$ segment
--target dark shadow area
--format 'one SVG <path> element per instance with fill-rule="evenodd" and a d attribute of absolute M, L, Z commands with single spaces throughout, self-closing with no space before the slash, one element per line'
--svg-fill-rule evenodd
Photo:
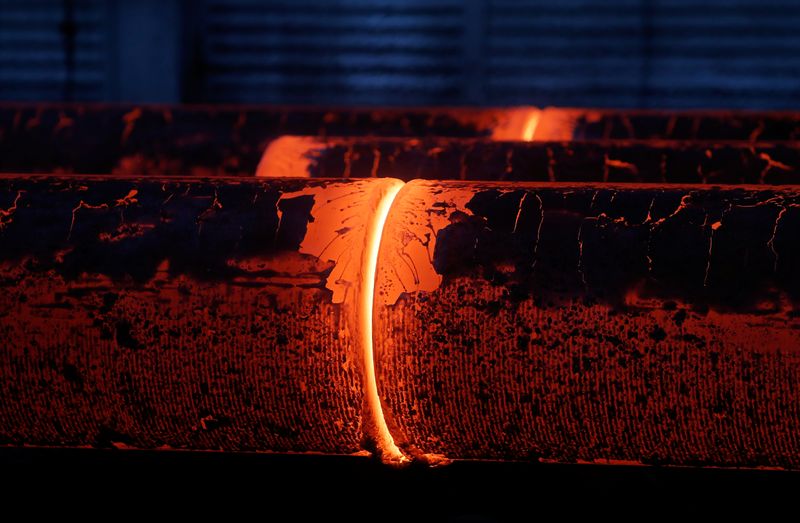
<path fill-rule="evenodd" d="M 441 468 L 408 467 L 397 471 L 363 457 L 333 456 L 201 453 L 166 451 L 120 451 L 33 449 L 0 449 L 0 464 L 5 472 L 7 508 L 16 504 L 14 492 L 47 491 L 56 496 L 72 496 L 72 503 L 63 507 L 66 513 L 80 506 L 83 514 L 102 512 L 104 507 L 130 514 L 145 512 L 214 515 L 237 519 L 250 512 L 253 519 L 307 521 L 422 521 L 463 522 L 546 521 L 555 518 L 609 520 L 691 517 L 705 514 L 722 517 L 756 509 L 763 518 L 791 509 L 798 483 L 798 475 L 777 471 L 662 468 L 590 465 L 563 465 L 481 462 L 457 462 Z"/>

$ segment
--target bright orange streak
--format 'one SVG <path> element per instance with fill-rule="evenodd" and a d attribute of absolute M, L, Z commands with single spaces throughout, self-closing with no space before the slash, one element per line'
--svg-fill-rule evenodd
<path fill-rule="evenodd" d="M 264 151 L 256 171 L 256 177 L 292 177 L 307 178 L 311 177 L 310 168 L 314 161 L 326 147 L 325 142 L 314 137 L 285 135 L 273 140 Z"/>
<path fill-rule="evenodd" d="M 522 141 L 532 141 L 540 118 L 540 111 L 531 112 L 531 113 L 528 117 L 525 124 L 522 135 Z"/>
<path fill-rule="evenodd" d="M 369 410 L 368 415 L 372 419 L 368 420 L 375 432 L 374 436 L 382 459 L 388 462 L 400 463 L 409 461 L 396 445 L 385 420 L 377 387 L 373 341 L 373 309 L 376 272 L 379 249 L 384 228 L 391 206 L 404 183 L 398 180 L 388 180 L 392 184 L 387 187 L 378 204 L 372 221 L 368 226 L 366 237 L 360 297 L 359 298 L 359 312 L 361 336 L 361 344 L 364 356 L 364 382 L 366 399 Z"/>
<path fill-rule="evenodd" d="M 539 109 L 531 107 L 518 107 L 514 108 L 497 110 L 496 123 L 492 130 L 491 139 L 497 141 L 533 141 L 540 119 L 542 111 Z"/>

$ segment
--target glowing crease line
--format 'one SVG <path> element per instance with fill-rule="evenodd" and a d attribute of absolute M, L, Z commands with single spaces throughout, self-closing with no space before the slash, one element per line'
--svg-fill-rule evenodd
<path fill-rule="evenodd" d="M 386 422 L 379 396 L 375 368 L 375 353 L 373 339 L 373 310 L 375 298 L 375 285 L 379 252 L 384 229 L 391 208 L 399 191 L 405 184 L 398 180 L 394 180 L 392 185 L 388 187 L 378 203 L 374 217 L 368 229 L 365 245 L 364 270 L 362 274 L 361 291 L 359 299 L 359 316 L 361 320 L 361 341 L 364 358 L 365 396 L 375 425 L 377 444 L 383 459 L 392 462 L 405 462 L 409 460 L 397 446 Z"/>

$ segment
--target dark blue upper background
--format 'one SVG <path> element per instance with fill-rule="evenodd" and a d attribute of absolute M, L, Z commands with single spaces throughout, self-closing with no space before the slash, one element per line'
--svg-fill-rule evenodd
<path fill-rule="evenodd" d="M 505 105 L 516 104 L 607 107 L 792 109 L 800 107 L 800 2 L 792 0 L 187 0 L 0 0 L 0 100 L 280 103 L 347 105 Z"/>

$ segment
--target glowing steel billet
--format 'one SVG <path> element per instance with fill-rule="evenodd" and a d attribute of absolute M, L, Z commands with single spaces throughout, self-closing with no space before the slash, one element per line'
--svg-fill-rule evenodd
<path fill-rule="evenodd" d="M 373 395 L 366 399 L 362 391 L 375 391 L 374 378 L 365 386 L 363 379 L 371 345 L 359 317 L 371 296 L 372 275 L 365 282 L 361 264 L 374 262 L 381 222 L 399 182 L 391 180 L 339 181 L 324 180 L 146 179 L 0 177 L 0 335 L 4 339 L 0 362 L 0 442 L 7 444 L 291 452 L 356 453 L 377 446 L 388 459 L 399 459 L 385 431 L 373 433 L 381 418 Z M 371 245 L 368 258 L 363 257 L 365 244 Z"/>
<path fill-rule="evenodd" d="M 800 346 L 797 335 L 800 323 L 800 189 L 746 187 L 702 188 L 645 185 L 529 184 L 412 181 L 400 191 L 387 221 L 379 259 L 374 316 L 376 367 L 379 389 L 395 441 L 408 455 L 442 454 L 450 458 L 797 468 L 800 464 Z"/>
<path fill-rule="evenodd" d="M 485 137 L 519 140 L 531 134 L 530 117 L 539 114 L 539 109 L 526 107 L 506 108 L 406 108 L 399 109 L 242 106 L 138 106 L 83 104 L 6 104 L 0 103 L 0 172 L 21 173 L 48 173 L 57 172 L 128 176 L 253 176 L 261 154 L 271 141 L 282 135 L 342 136 L 396 136 L 417 137 L 430 136 Z"/>
<path fill-rule="evenodd" d="M 793 468 L 800 465 L 800 353 L 797 341 L 800 295 L 800 191 L 797 187 L 551 184 L 375 180 L 0 178 L 0 334 L 7 341 L 0 359 L 0 440 L 8 444 L 353 453 L 371 450 L 391 464 L 413 459 L 510 459 Z"/>
<path fill-rule="evenodd" d="M 97 104 L 6 104 L 0 102 L 0 173 L 49 173 L 56 172 L 128 176 L 253 176 L 264 149 L 276 138 L 287 135 L 332 136 L 373 136 L 419 138 L 440 136 L 519 141 L 666 140 L 718 142 L 722 141 L 761 142 L 796 141 L 800 133 L 800 114 L 787 112 L 687 111 L 655 111 L 517 107 L 505 108 L 418 108 L 386 109 L 218 106 L 133 106 Z"/>
<path fill-rule="evenodd" d="M 659 140 L 637 141 L 611 140 L 595 142 L 570 141 L 548 142 L 501 142 L 484 139 L 465 139 L 434 137 L 417 139 L 399 138 L 321 138 L 302 136 L 284 136 L 272 142 L 263 155 L 256 174 L 265 177 L 333 177 L 356 178 L 391 177 L 406 180 L 418 179 L 523 182 L 583 182 L 717 184 L 797 184 L 800 167 L 800 149 L 791 144 L 734 142 L 729 143 L 677 142 Z"/>

